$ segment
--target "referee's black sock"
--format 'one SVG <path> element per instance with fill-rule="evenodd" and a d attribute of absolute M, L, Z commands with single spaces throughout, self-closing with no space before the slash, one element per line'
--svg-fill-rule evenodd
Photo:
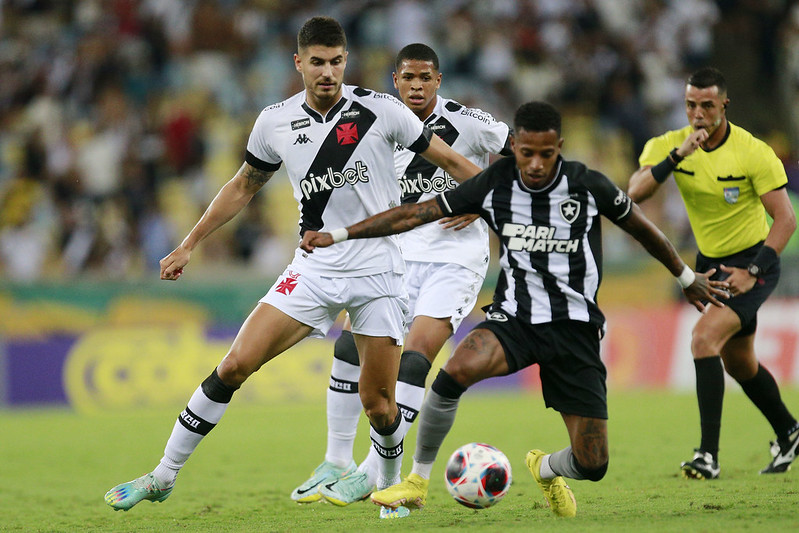
<path fill-rule="evenodd" d="M 700 450 L 711 454 L 716 461 L 719 449 L 720 430 L 724 390 L 724 372 L 720 355 L 694 360 L 696 375 L 696 389 L 700 416 L 701 436 Z"/>
<path fill-rule="evenodd" d="M 752 378 L 739 382 L 743 390 L 756 407 L 762 412 L 772 427 L 779 440 L 785 441 L 788 437 L 790 432 L 795 426 L 797 421 L 788 410 L 781 398 L 779 388 L 775 380 L 769 371 L 759 364 L 757 373 Z"/>

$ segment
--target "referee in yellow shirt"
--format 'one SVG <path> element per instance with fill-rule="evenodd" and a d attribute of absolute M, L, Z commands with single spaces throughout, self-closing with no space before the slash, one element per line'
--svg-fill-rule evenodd
<path fill-rule="evenodd" d="M 777 383 L 769 372 L 757 360 L 754 349 L 758 309 L 777 285 L 780 271 L 779 256 L 796 227 L 796 218 L 786 191 L 787 177 L 783 166 L 770 147 L 727 119 L 726 112 L 729 101 L 726 82 L 721 72 L 713 68 L 704 68 L 689 76 L 685 91 L 685 109 L 690 126 L 649 139 L 639 159 L 640 167 L 630 178 L 629 195 L 636 203 L 648 199 L 672 173 L 684 202 L 698 248 L 695 271 L 717 270 L 712 279 L 726 278 L 731 296 L 724 307 L 709 306 L 693 328 L 691 346 L 696 372 L 696 384 L 701 426 L 701 442 L 692 460 L 681 463 L 683 476 L 695 479 L 713 479 L 719 477 L 718 450 L 724 386 L 724 369 L 734 378 L 772 426 L 778 438 L 771 448 L 772 460 L 760 473 L 785 473 L 794 459 L 799 441 L 799 425 L 782 401 Z M 767 222 L 766 213 L 774 220 L 770 229 Z"/>

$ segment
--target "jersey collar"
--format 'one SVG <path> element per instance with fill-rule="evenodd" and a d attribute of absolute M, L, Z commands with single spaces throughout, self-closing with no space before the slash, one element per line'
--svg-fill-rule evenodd
<path fill-rule="evenodd" d="M 430 115 L 423 121 L 425 125 L 430 125 L 442 115 L 441 111 L 442 103 L 442 98 L 438 95 L 436 95 L 436 104 L 433 109 Z"/>
<path fill-rule="evenodd" d="M 701 149 L 707 153 L 714 151 L 720 148 L 725 144 L 731 133 L 732 128 L 732 124 L 728 121 L 727 121 L 725 134 L 723 138 L 719 144 L 713 148 L 709 150 Z"/>
<path fill-rule="evenodd" d="M 344 106 L 348 100 L 343 94 L 338 102 L 323 116 L 317 111 L 310 107 L 303 97 L 302 107 L 305 112 L 318 123 L 323 123 L 331 121 Z"/>

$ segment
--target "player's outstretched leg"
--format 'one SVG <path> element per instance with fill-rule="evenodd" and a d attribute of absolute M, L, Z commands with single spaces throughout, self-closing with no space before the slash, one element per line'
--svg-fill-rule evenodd
<path fill-rule="evenodd" d="M 425 504 L 429 486 L 429 480 L 422 478 L 419 474 L 411 473 L 402 482 L 382 490 L 372 493 L 371 498 L 372 502 L 378 505 L 394 509 L 403 506 L 409 509 L 419 509 L 423 508 Z"/>
<path fill-rule="evenodd" d="M 118 485 L 107 492 L 105 496 L 105 502 L 115 510 L 120 510 L 127 511 L 142 500 L 148 500 L 152 502 L 162 502 L 171 494 L 174 484 L 169 486 L 162 486 L 154 477 L 151 472 L 134 480 Z"/>
<path fill-rule="evenodd" d="M 788 437 L 784 442 L 776 441 L 771 444 L 771 452 L 773 459 L 765 468 L 760 471 L 761 474 L 784 473 L 790 469 L 792 463 L 796 457 L 799 446 L 799 426 L 795 426 Z"/>
<path fill-rule="evenodd" d="M 561 475 L 551 479 L 546 479 L 541 476 L 540 470 L 542 459 L 545 457 L 546 453 L 538 449 L 529 451 L 526 457 L 526 464 L 544 495 L 547 502 L 554 514 L 561 517 L 575 517 L 577 507 L 576 500 L 572 491 Z"/>
<path fill-rule="evenodd" d="M 345 467 L 340 467 L 328 461 L 324 461 L 312 472 L 311 477 L 293 491 L 291 495 L 292 500 L 302 503 L 311 503 L 321 500 L 322 496 L 320 489 L 327 483 L 335 482 L 335 481 L 356 471 L 356 464 L 352 460 L 349 465 Z"/>
<path fill-rule="evenodd" d="M 696 449 L 692 461 L 681 462 L 681 471 L 684 478 L 691 479 L 717 479 L 720 474 L 720 468 L 718 462 L 711 453 L 705 452 L 700 449 Z"/>

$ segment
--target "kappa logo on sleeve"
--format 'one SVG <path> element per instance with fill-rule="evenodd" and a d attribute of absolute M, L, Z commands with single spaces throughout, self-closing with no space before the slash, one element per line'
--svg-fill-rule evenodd
<path fill-rule="evenodd" d="M 296 287 L 298 283 L 298 279 L 301 275 L 300 273 L 296 273 L 292 271 L 289 271 L 287 276 L 279 282 L 274 290 L 288 296 Z"/>
<path fill-rule="evenodd" d="M 337 125 L 336 128 L 337 141 L 339 145 L 350 145 L 358 142 L 359 137 L 356 123 L 350 122 Z"/>

